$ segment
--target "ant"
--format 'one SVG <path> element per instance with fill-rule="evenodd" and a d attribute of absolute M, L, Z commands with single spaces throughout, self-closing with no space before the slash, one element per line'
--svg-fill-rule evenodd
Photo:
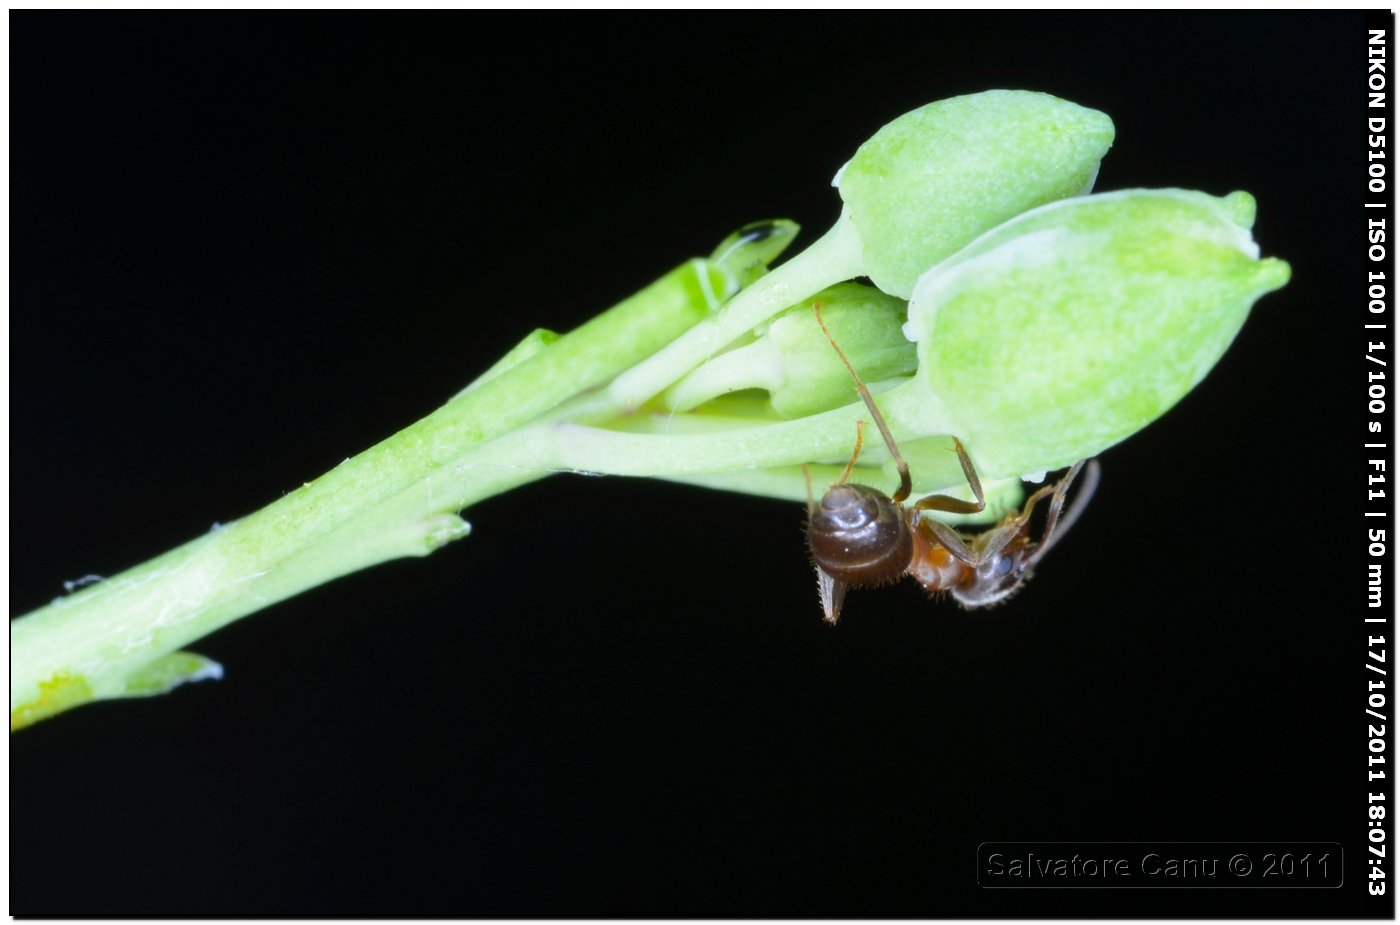
<path fill-rule="evenodd" d="M 825 494 L 819 506 L 812 504 L 809 484 L 807 541 L 817 578 L 826 622 L 837 623 L 847 587 L 873 587 L 893 583 L 909 574 L 932 595 L 946 591 L 966 609 L 989 607 L 1010 598 L 1031 576 L 1031 569 L 1080 516 L 1099 482 L 1098 462 L 1079 460 L 1057 481 L 1033 491 L 1019 512 L 1013 511 L 994 527 L 966 538 L 947 524 L 921 516 L 924 510 L 966 514 L 982 512 L 986 505 L 981 483 L 961 440 L 952 439 L 962 469 L 976 500 L 971 502 L 936 493 L 904 506 L 912 490 L 909 469 L 871 395 L 823 320 L 820 303 L 813 303 L 817 322 L 851 375 L 896 464 L 901 484 L 892 498 L 869 486 L 846 482 L 861 451 L 864 421 L 858 421 L 855 450 L 839 481 Z M 1050 497 L 1044 528 L 1038 539 L 1031 539 L 1031 518 L 1037 504 Z M 1086 481 L 1069 510 L 1061 517 L 1070 485 L 1087 468 Z"/>

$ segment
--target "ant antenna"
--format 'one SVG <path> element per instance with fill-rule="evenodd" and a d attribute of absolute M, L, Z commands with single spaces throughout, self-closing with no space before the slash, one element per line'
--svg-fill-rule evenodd
<path fill-rule="evenodd" d="M 900 486 L 891 499 L 895 504 L 899 504 L 909 497 L 912 487 L 909 467 L 901 455 L 884 419 L 867 388 L 828 328 L 821 314 L 822 302 L 813 302 L 813 309 L 819 326 L 848 370 L 863 401 L 871 413 L 894 460 L 900 476 Z M 847 468 L 848 475 L 855 461 L 854 456 Z M 857 454 L 859 451 L 859 443 L 860 431 L 858 427 Z M 845 482 L 845 474 L 841 480 Z"/>

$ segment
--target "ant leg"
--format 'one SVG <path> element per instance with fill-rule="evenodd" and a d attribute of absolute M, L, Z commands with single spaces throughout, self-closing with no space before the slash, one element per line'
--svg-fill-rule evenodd
<path fill-rule="evenodd" d="M 818 583 L 819 596 L 824 614 L 824 620 L 834 626 L 838 621 L 844 601 L 847 585 L 844 581 L 836 579 L 817 566 L 816 570 Z"/>
<path fill-rule="evenodd" d="M 900 486 L 890 498 L 897 506 L 909 497 L 912 489 L 909 468 L 902 456 L 882 415 L 865 385 L 827 327 L 821 313 L 822 302 L 813 302 L 813 308 L 818 324 L 852 377 L 858 392 L 871 414 L 896 464 L 900 477 Z"/>
<path fill-rule="evenodd" d="M 819 598 L 823 609 L 825 621 L 833 625 L 837 623 L 844 600 L 847 584 L 832 577 L 819 566 L 814 566 L 817 576 Z M 808 466 L 803 463 L 802 468 L 806 485 L 808 519 L 809 525 L 817 507 L 813 496 L 812 480 Z M 856 455 L 859 453 L 860 431 L 859 426 Z M 848 465 L 847 475 L 850 469 Z"/>
<path fill-rule="evenodd" d="M 1022 532 L 1037 503 L 1053 490 L 1049 485 L 1036 492 L 1027 500 L 1022 512 L 1010 517 L 980 536 L 980 548 L 974 549 L 957 532 L 947 525 L 935 520 L 925 520 L 919 523 L 920 529 L 926 529 L 955 557 L 975 568 L 997 555 L 1015 538 Z"/>
<path fill-rule="evenodd" d="M 933 519 L 924 519 L 917 521 L 918 530 L 931 532 L 935 539 L 956 558 L 968 565 L 975 567 L 980 564 L 980 558 L 959 534 L 947 525 Z"/>
<path fill-rule="evenodd" d="M 1044 536 L 1042 543 L 1053 534 L 1065 502 L 1069 486 L 1084 467 L 1085 462 L 1081 461 L 1073 466 L 1065 476 L 1056 483 L 1053 496 L 1048 511 Z"/>
<path fill-rule="evenodd" d="M 971 502 L 941 494 L 930 495 L 915 502 L 912 508 L 916 511 L 934 510 L 952 513 L 979 513 L 985 509 L 985 497 L 981 484 L 970 459 L 961 441 L 954 437 L 953 441 L 962 469 L 976 500 Z"/>
<path fill-rule="evenodd" d="M 1080 460 L 1056 483 L 1040 487 L 1026 499 L 1020 513 L 1007 519 L 983 536 L 981 549 L 969 558 L 959 557 L 969 564 L 976 566 L 996 555 L 1012 540 L 1024 531 L 1041 499 L 1052 495 L 1044 531 L 1032 554 L 1026 559 L 1025 566 L 1029 568 L 1045 555 L 1057 539 L 1078 519 L 1097 484 L 1099 469 L 1096 461 L 1088 462 L 1089 472 L 1085 486 L 1064 518 L 1064 525 L 1056 532 L 1069 488 L 1086 464 Z M 929 526 L 946 546 L 948 539 L 958 535 L 944 525 L 929 521 Z M 956 555 L 958 551 L 950 546 L 950 550 Z"/>
<path fill-rule="evenodd" d="M 820 566 L 814 566 L 817 574 L 819 596 L 823 609 L 825 621 L 832 625 L 837 623 L 843 605 L 847 584 L 824 571 Z M 863 430 L 865 422 L 857 419 L 857 435 L 854 450 L 837 484 L 844 484 L 849 477 L 860 455 L 863 445 Z M 809 522 L 814 510 L 812 495 L 810 475 L 807 475 Z M 808 472 L 804 464 L 804 473 Z"/>
<path fill-rule="evenodd" d="M 863 434 L 864 420 L 857 420 L 857 435 L 853 453 L 840 478 L 836 484 L 840 485 L 845 483 L 849 477 L 857 461 L 862 449 L 863 443 Z"/>
<path fill-rule="evenodd" d="M 811 475 L 808 467 L 805 463 L 800 466 L 804 476 L 806 491 L 806 500 L 809 522 L 815 511 L 815 504 L 814 500 Z"/>
<path fill-rule="evenodd" d="M 1032 564 L 1047 553 L 1052 546 L 1072 527 L 1082 514 L 1097 488 L 1101 472 L 1097 459 L 1076 463 L 1055 487 L 1055 494 L 1048 512 L 1046 527 L 1040 543 L 1027 564 Z M 1063 523 L 1059 523 L 1069 488 L 1081 470 L 1085 471 L 1084 481 L 1074 502 L 1063 516 Z"/>
<path fill-rule="evenodd" d="M 960 440 L 954 436 L 953 441 L 962 469 L 976 500 L 971 502 L 941 494 L 930 495 L 915 502 L 912 508 L 916 519 L 919 512 L 928 510 L 952 513 L 980 513 L 986 506 L 984 491 L 969 456 Z M 955 557 L 972 566 L 977 566 L 988 553 L 977 554 L 955 530 L 935 520 L 916 521 L 926 527 L 943 546 Z M 997 551 L 1009 541 L 1009 536 L 995 546 Z"/>

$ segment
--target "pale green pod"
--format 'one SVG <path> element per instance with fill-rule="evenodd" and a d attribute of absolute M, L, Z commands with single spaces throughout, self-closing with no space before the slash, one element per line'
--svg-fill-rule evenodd
<path fill-rule="evenodd" d="M 864 381 L 873 382 L 915 372 L 918 362 L 916 349 L 901 332 L 906 315 L 906 303 L 870 286 L 849 282 L 830 287 L 812 299 L 823 304 L 823 318 L 834 338 Z M 791 419 L 836 408 L 859 400 L 851 375 L 819 327 L 810 302 L 789 310 L 772 322 L 765 336 L 781 360 L 782 379 L 771 391 L 772 406 L 781 416 Z"/>
<path fill-rule="evenodd" d="M 958 435 L 967 443 L 984 477 L 1006 477 L 1063 466 L 1097 454 L 1161 416 L 1202 379 L 1227 349 L 1257 298 L 1286 284 L 1291 270 L 1281 259 L 1260 260 L 1250 233 L 1255 203 L 1246 192 L 1218 198 L 1190 190 L 1126 190 L 1052 203 L 1005 223 L 922 276 L 916 288 L 905 333 L 919 343 L 919 378 L 942 402 Z"/>
<path fill-rule="evenodd" d="M 755 341 L 713 358 L 662 394 L 662 405 L 673 411 L 687 411 L 724 394 L 751 389 L 768 390 L 773 409 L 784 418 L 798 418 L 847 405 L 859 400 L 851 375 L 818 324 L 812 305 L 820 303 L 826 325 L 863 380 L 873 382 L 914 373 L 918 363 L 917 351 L 901 330 L 908 313 L 906 303 L 869 285 L 847 282 L 833 285 L 778 315 Z"/>
<path fill-rule="evenodd" d="M 1058 199 L 1087 193 L 1115 136 L 1109 116 L 1039 92 L 994 90 L 930 103 L 887 124 L 861 147 L 835 180 L 860 238 L 867 275 L 884 291 L 909 299 L 918 276 L 983 233 L 1025 211 Z"/>

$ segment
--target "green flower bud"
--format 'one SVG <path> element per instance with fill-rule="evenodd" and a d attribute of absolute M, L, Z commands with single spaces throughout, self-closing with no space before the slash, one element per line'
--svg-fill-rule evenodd
<path fill-rule="evenodd" d="M 919 343 L 919 379 L 938 396 L 985 477 L 1007 477 L 1065 465 L 1097 454 L 1162 415 L 1207 374 L 1237 334 L 1256 299 L 1288 282 L 1290 267 L 1279 259 L 1260 260 L 1250 233 L 1255 203 L 1246 192 L 1218 198 L 1190 190 L 1127 190 L 1052 203 L 999 226 L 922 276 L 916 287 L 905 332 Z"/>
<path fill-rule="evenodd" d="M 996 90 L 934 102 L 906 114 L 880 129 L 838 174 L 836 182 L 860 237 L 867 274 L 882 290 L 908 299 L 920 274 L 980 235 L 1024 211 L 1055 200 L 1088 192 L 1097 173 L 1098 164 L 1113 142 L 1114 130 L 1110 117 L 1043 93 Z"/>
<path fill-rule="evenodd" d="M 907 309 L 906 303 L 869 286 L 849 282 L 835 285 L 816 295 L 812 301 L 821 302 L 823 319 L 842 350 L 866 383 L 914 373 L 918 363 L 916 347 L 901 332 Z M 780 360 L 783 379 L 770 391 L 773 408 L 785 418 L 797 418 L 846 405 L 858 400 L 850 374 L 819 326 L 809 301 L 786 311 L 770 324 L 766 336 Z"/>
<path fill-rule="evenodd" d="M 820 302 L 825 323 L 865 382 L 873 382 L 914 373 L 918 363 L 916 347 L 902 333 L 907 303 L 870 286 L 849 282 L 832 286 L 777 316 L 757 340 L 718 356 L 685 377 L 663 395 L 663 404 L 674 411 L 686 411 L 724 393 L 756 388 L 768 390 L 774 410 L 786 418 L 797 418 L 847 405 L 857 400 L 850 374 L 819 327 L 812 309 L 813 302 Z"/>

